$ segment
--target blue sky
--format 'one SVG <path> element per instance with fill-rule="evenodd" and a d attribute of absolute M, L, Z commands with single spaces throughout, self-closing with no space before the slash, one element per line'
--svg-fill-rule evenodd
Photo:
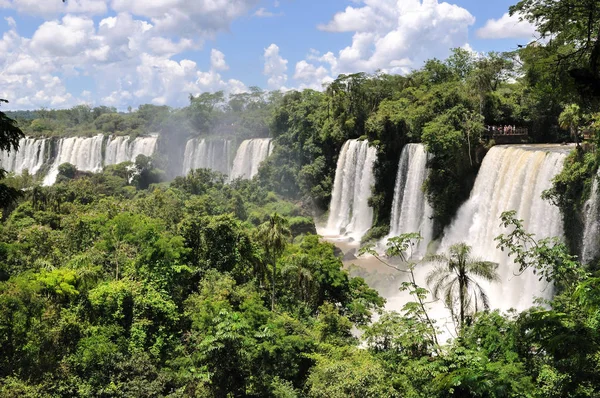
<path fill-rule="evenodd" d="M 58 0 L 0 0 L 0 98 L 9 98 L 8 109 L 63 108 L 82 103 L 111 105 L 121 109 L 146 103 L 180 106 L 186 104 L 188 93 L 222 90 L 231 93 L 241 92 L 252 86 L 283 90 L 309 88 L 318 89 L 341 73 L 382 70 L 391 73 L 406 73 L 431 57 L 446 58 L 451 47 L 463 47 L 478 52 L 513 50 L 519 44 L 529 42 L 535 33 L 532 26 L 506 14 L 512 1 L 442 0 L 81 0 L 70 0 L 65 4 Z"/>

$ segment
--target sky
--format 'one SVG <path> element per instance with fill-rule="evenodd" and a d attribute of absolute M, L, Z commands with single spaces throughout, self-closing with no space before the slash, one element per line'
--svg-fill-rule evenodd
<path fill-rule="evenodd" d="M 187 105 L 189 95 L 222 90 L 228 93 L 240 93 L 255 85 L 266 90 L 320 89 L 340 74 L 377 71 L 404 74 L 421 67 L 428 58 L 446 59 L 452 48 L 461 47 L 480 53 L 512 50 L 536 37 L 533 25 L 508 15 L 508 7 L 517 0 L 295 0 L 66 0 L 0 0 L 0 97 L 10 100 L 2 109 L 66 108 L 81 104 L 114 106 L 121 110 L 148 103 L 178 107 Z"/>

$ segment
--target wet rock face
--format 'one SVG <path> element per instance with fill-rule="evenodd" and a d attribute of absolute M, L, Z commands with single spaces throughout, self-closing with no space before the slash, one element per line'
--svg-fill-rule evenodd
<path fill-rule="evenodd" d="M 357 259 L 356 254 L 356 249 L 352 248 L 354 249 L 351 249 L 345 253 L 342 259 L 344 261 L 352 261 Z"/>

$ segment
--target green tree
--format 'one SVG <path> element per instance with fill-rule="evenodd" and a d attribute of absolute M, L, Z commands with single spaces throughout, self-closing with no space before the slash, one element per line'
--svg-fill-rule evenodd
<path fill-rule="evenodd" d="M 8 117 L 5 113 L 0 111 L 0 151 L 17 151 L 19 147 L 19 140 L 25 136 L 17 125 L 16 121 Z M 0 208 L 3 208 L 17 199 L 20 194 L 16 189 L 12 188 L 1 182 L 0 183 Z M 6 170 L 0 167 L 0 181 L 6 177 Z M 0 99 L 0 104 L 9 102 L 4 99 Z"/>
<path fill-rule="evenodd" d="M 272 268 L 271 289 L 271 310 L 274 311 L 276 298 L 276 278 L 277 268 L 276 264 L 278 259 L 284 251 L 291 237 L 291 232 L 290 232 L 287 220 L 275 212 L 269 219 L 269 220 L 258 227 L 256 235 L 265 252 L 266 259 Z"/>
<path fill-rule="evenodd" d="M 459 326 L 459 330 L 463 329 L 468 318 L 473 316 L 480 308 L 489 309 L 489 300 L 484 290 L 474 277 L 476 277 L 488 282 L 499 282 L 499 277 L 496 271 L 498 264 L 470 257 L 471 247 L 462 242 L 451 246 L 448 255 L 431 255 L 426 257 L 425 261 L 444 264 L 438 266 L 427 275 L 427 282 L 431 287 L 433 296 L 437 299 L 443 296 L 443 302 L 450 311 L 455 321 Z"/>
<path fill-rule="evenodd" d="M 217 106 L 224 102 L 224 92 L 220 91 L 215 93 L 203 93 L 197 96 L 189 95 L 190 104 L 187 110 L 188 116 L 193 127 L 199 132 L 208 133 L 214 125 L 215 119 L 218 112 Z"/>
<path fill-rule="evenodd" d="M 549 39 L 548 46 L 556 56 L 554 64 L 555 68 L 567 70 L 570 76 L 580 85 L 581 93 L 590 93 L 594 95 L 600 95 L 600 8 L 596 0 L 564 0 L 560 1 L 548 0 L 521 0 L 515 5 L 510 7 L 510 15 L 518 14 L 535 25 L 540 35 L 540 39 Z"/>
<path fill-rule="evenodd" d="M 561 128 L 565 130 L 569 130 L 571 136 L 575 141 L 578 147 L 579 145 L 579 137 L 578 128 L 581 121 L 581 111 L 580 107 L 576 104 L 567 105 L 559 117 L 559 124 Z"/>
<path fill-rule="evenodd" d="M 411 260 L 413 254 L 413 250 L 422 238 L 419 233 L 407 233 L 398 236 L 389 238 L 386 243 L 387 247 L 385 253 L 387 257 L 400 259 L 405 268 L 401 266 L 394 265 L 387 261 L 383 260 L 381 255 L 374 249 L 373 245 L 368 245 L 362 248 L 359 252 L 360 255 L 367 253 L 373 255 L 383 264 L 402 273 L 406 273 L 409 277 L 409 281 L 401 284 L 400 290 L 409 292 L 414 297 L 416 301 L 407 303 L 403 308 L 406 316 L 422 324 L 422 329 L 427 330 L 429 340 L 435 343 L 435 349 L 439 350 L 439 343 L 437 337 L 437 330 L 434 319 L 429 316 L 427 305 L 432 303 L 426 302 L 429 291 L 416 283 L 415 269 L 419 264 Z"/>

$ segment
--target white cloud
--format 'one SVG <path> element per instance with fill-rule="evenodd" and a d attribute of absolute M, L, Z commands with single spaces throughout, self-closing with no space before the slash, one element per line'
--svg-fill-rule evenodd
<path fill-rule="evenodd" d="M 173 34 L 188 38 L 195 38 L 199 40 L 213 37 L 218 32 L 228 30 L 232 21 L 248 13 L 252 8 L 258 4 L 259 0 L 152 0 L 112 0 L 112 8 L 118 12 L 126 12 L 150 19 L 157 30 L 165 34 Z"/>
<path fill-rule="evenodd" d="M 285 89 L 285 84 L 288 78 L 287 73 L 287 68 L 288 60 L 284 59 L 279 53 L 279 47 L 275 44 L 271 44 L 264 52 L 265 65 L 264 66 L 264 73 L 268 78 L 267 84 L 269 88 L 274 90 Z"/>
<path fill-rule="evenodd" d="M 220 51 L 212 48 L 211 53 L 211 68 L 215 70 L 228 70 L 229 68 L 225 60 L 225 55 Z"/>
<path fill-rule="evenodd" d="M 47 21 L 41 24 L 30 39 L 19 35 L 14 21 L 8 20 L 10 29 L 0 37 L 0 98 L 7 98 L 12 101 L 7 108 L 16 109 L 45 107 L 66 107 L 86 102 L 111 105 L 123 109 L 143 103 L 186 105 L 188 93 L 197 94 L 206 91 L 224 90 L 230 94 L 248 90 L 240 80 L 222 78 L 219 72 L 228 69 L 224 54 L 215 49 L 203 56 L 210 57 L 211 67 L 209 71 L 201 71 L 195 62 L 188 59 L 173 60 L 174 55 L 190 49 L 199 49 L 192 39 L 180 37 L 170 37 L 162 35 L 153 24 L 136 18 L 131 13 L 124 12 L 105 18 L 96 23 L 90 17 L 67 14 L 60 19 Z M 66 88 L 66 81 L 73 78 L 85 78 L 96 84 L 92 94 L 88 89 L 76 96 L 71 95 Z"/>
<path fill-rule="evenodd" d="M 96 15 L 101 15 L 106 13 L 108 9 L 106 0 L 69 0 L 65 2 L 54 0 L 47 1 L 31 0 L 5 0 L 0 2 L 0 8 L 11 8 L 15 9 L 20 13 L 31 15 L 50 17 L 68 13 L 73 14 Z"/>
<path fill-rule="evenodd" d="M 284 15 L 282 12 L 278 13 L 276 13 L 266 10 L 266 8 L 262 7 L 264 8 L 259 8 L 254 14 L 254 16 L 262 18 L 266 18 L 283 16 Z"/>
<path fill-rule="evenodd" d="M 519 15 L 515 14 L 511 16 L 506 12 L 500 19 L 491 19 L 486 22 L 485 26 L 477 30 L 477 37 L 484 39 L 505 39 L 510 38 L 519 39 L 533 39 L 536 33 L 536 29 L 534 25 L 527 21 L 521 21 Z"/>
<path fill-rule="evenodd" d="M 301 82 L 300 89 L 307 88 L 311 88 L 315 90 L 321 90 L 324 84 L 328 83 L 334 80 L 329 74 L 328 70 L 322 66 L 316 66 L 303 60 L 296 64 L 294 79 Z"/>
<path fill-rule="evenodd" d="M 92 38 L 95 33 L 94 21 L 85 17 L 79 17 L 70 15 L 66 15 L 61 22 L 55 20 L 43 23 L 34 34 L 31 42 L 32 50 L 50 55 L 59 56 L 70 56 L 82 53 L 85 49 L 90 47 Z"/>
<path fill-rule="evenodd" d="M 418 67 L 426 60 L 433 57 L 444 58 L 449 54 L 451 48 L 465 46 L 468 42 L 468 28 L 475 22 L 475 18 L 465 9 L 456 5 L 436 0 L 357 0 L 363 7 L 350 6 L 335 15 L 330 22 L 319 26 L 319 29 L 329 32 L 353 32 L 352 43 L 336 53 L 329 52 L 321 56 L 314 52 L 309 55 L 309 60 L 327 65 L 333 77 L 341 73 L 351 73 L 359 71 L 372 72 L 379 70 L 390 73 L 405 73 L 412 68 Z"/>
<path fill-rule="evenodd" d="M 16 21 L 11 17 L 5 17 L 5 19 L 10 28 L 16 28 Z"/>

